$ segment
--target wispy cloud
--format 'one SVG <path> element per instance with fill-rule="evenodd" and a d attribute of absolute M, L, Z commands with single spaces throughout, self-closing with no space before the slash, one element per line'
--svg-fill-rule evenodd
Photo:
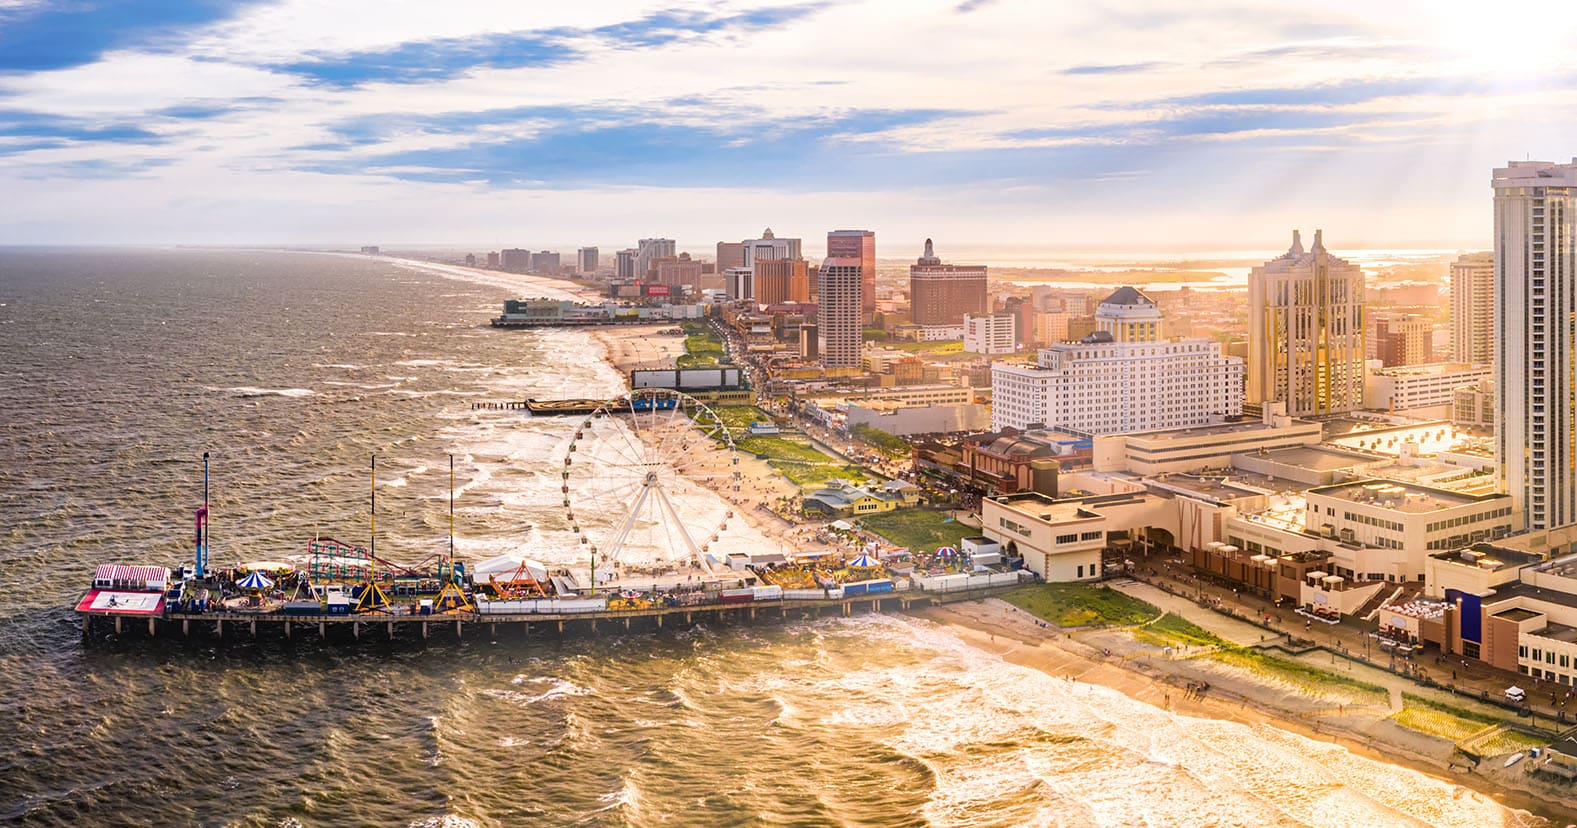
<path fill-rule="evenodd" d="M 1115 64 L 1099 64 L 1076 66 L 1069 67 L 1061 70 L 1059 74 L 1068 75 L 1105 75 L 1128 74 L 1145 72 L 1163 68 L 1169 64 L 1157 61 L 1135 63 Z"/>

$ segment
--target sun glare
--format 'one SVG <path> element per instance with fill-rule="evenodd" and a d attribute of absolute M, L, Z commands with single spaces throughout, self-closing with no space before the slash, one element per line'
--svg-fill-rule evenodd
<path fill-rule="evenodd" d="M 1572 63 L 1571 46 L 1577 34 L 1577 6 L 1565 0 L 1514 0 L 1510 2 L 1486 3 L 1473 0 L 1455 0 L 1430 5 L 1427 19 L 1432 19 L 1437 32 L 1436 41 L 1449 61 L 1460 61 L 1459 68 L 1470 73 L 1501 77 L 1524 76 L 1556 69 Z"/>

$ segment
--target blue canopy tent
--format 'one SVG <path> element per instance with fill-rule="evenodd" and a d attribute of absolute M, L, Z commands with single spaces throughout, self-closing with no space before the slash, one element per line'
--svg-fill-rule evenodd
<path fill-rule="evenodd" d="M 258 571 L 253 571 L 236 584 L 240 589 L 260 590 L 267 590 L 273 588 L 274 582 Z"/>
<path fill-rule="evenodd" d="M 862 554 L 850 562 L 849 566 L 855 568 L 871 568 L 879 565 L 878 561 L 867 555 Z"/>

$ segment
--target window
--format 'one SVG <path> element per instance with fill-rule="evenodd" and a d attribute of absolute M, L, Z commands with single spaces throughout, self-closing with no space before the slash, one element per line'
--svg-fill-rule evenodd
<path fill-rule="evenodd" d="M 1101 540 L 1104 533 L 1100 531 L 1093 531 L 1091 532 L 1085 532 L 1081 533 L 1081 540 Z"/>
<path fill-rule="evenodd" d="M 1077 577 L 1082 578 L 1084 577 L 1084 566 L 1080 564 L 1077 568 Z"/>
<path fill-rule="evenodd" d="M 1058 535 L 1054 541 L 1058 544 L 1064 544 L 1073 543 L 1078 540 L 1078 534 L 1066 534 L 1064 535 Z"/>

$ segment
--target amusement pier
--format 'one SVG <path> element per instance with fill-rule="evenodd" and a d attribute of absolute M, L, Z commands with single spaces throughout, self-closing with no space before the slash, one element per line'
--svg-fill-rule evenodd
<path fill-rule="evenodd" d="M 850 548 L 851 531 L 830 549 L 756 553 L 719 551 L 713 548 L 735 515 L 729 507 L 712 514 L 679 499 L 705 486 L 738 494 L 738 459 L 726 424 L 705 404 L 679 391 L 648 389 L 586 409 L 564 456 L 561 487 L 563 516 L 585 568 L 546 563 L 514 552 L 467 564 L 454 555 L 453 459 L 451 457 L 449 550 L 410 566 L 381 558 L 376 553 L 376 457 L 370 462 L 371 532 L 367 547 L 314 536 L 301 552 L 276 560 L 241 562 L 217 569 L 209 564 L 207 457 L 205 453 L 203 505 L 195 511 L 193 559 L 177 567 L 113 563 L 97 566 L 92 583 L 76 605 L 84 637 L 95 634 L 236 638 L 358 640 L 367 635 L 395 638 L 465 637 L 469 625 L 495 637 L 515 629 L 521 637 L 657 630 L 671 625 L 718 624 L 901 610 L 998 594 L 1035 577 L 982 538 L 932 550 L 890 549 L 873 540 Z M 632 548 L 657 561 L 627 562 Z"/>

